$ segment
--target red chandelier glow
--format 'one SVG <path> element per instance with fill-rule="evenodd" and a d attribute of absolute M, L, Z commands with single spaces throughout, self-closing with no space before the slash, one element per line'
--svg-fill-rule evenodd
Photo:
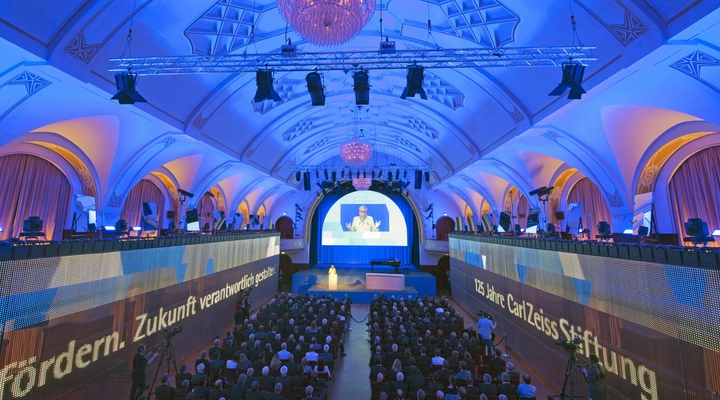
<path fill-rule="evenodd" d="M 376 0 L 276 0 L 278 9 L 281 15 L 293 28 L 303 38 L 316 45 L 329 47 L 344 44 L 357 35 L 374 13 Z"/>
<path fill-rule="evenodd" d="M 368 190 L 372 185 L 372 179 L 370 178 L 352 178 L 352 183 L 356 190 Z"/>
<path fill-rule="evenodd" d="M 372 155 L 372 145 L 362 141 L 358 137 L 351 139 L 351 141 L 344 144 L 340 147 L 340 156 L 345 163 L 349 166 L 353 166 L 355 167 L 365 165 L 370 159 Z"/>

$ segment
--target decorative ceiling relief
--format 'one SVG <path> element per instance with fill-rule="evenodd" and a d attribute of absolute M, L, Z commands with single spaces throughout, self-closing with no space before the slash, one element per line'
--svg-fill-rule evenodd
<path fill-rule="evenodd" d="M 263 40 L 284 33 L 284 29 L 270 31 L 262 30 L 260 26 L 263 21 L 263 13 L 276 8 L 276 2 L 248 2 L 233 0 L 219 0 L 214 4 L 208 10 L 187 28 L 184 33 L 191 43 L 194 54 L 217 55 L 222 55 L 230 53 L 248 44 L 251 35 L 257 40 Z"/>
<path fill-rule="evenodd" d="M 508 111 L 508 113 L 515 123 L 518 123 L 525 119 L 521 111 L 516 107 L 514 107 L 513 111 Z"/>
<path fill-rule="evenodd" d="M 623 46 L 626 46 L 638 38 L 649 30 L 647 26 L 627 8 L 617 0 L 578 0 L 577 3 L 610 31 Z"/>
<path fill-rule="evenodd" d="M 309 146 L 306 149 L 303 154 L 309 154 L 314 152 L 329 143 L 329 138 L 323 138 L 313 143 Z"/>
<path fill-rule="evenodd" d="M 289 142 L 307 133 L 313 128 L 313 124 L 314 120 L 307 118 L 299 121 L 284 133 L 283 134 L 283 141 Z"/>
<path fill-rule="evenodd" d="M 202 117 L 202 114 L 198 114 L 194 121 L 192 123 L 193 126 L 199 130 L 203 129 L 202 128 L 209 119 L 209 117 L 205 118 Z"/>
<path fill-rule="evenodd" d="M 561 135 L 556 132 L 552 131 L 546 131 L 546 132 L 542 134 L 542 136 L 552 141 L 557 143 L 558 142 L 558 138 L 562 137 Z"/>
<path fill-rule="evenodd" d="M 421 153 L 421 150 L 414 144 L 411 141 L 404 138 L 400 136 L 394 136 L 395 141 L 406 149 L 417 152 L 417 153 Z"/>
<path fill-rule="evenodd" d="M 606 191 L 604 191 L 608 201 L 608 205 L 612 208 L 615 208 L 624 207 L 625 204 L 620 194 L 616 188 L 614 194 L 612 194 Z"/>
<path fill-rule="evenodd" d="M 433 31 L 459 37 L 491 48 L 498 47 L 515 41 L 514 37 L 515 29 L 521 19 L 513 12 L 499 1 L 495 0 L 424 0 L 441 8 L 447 20 L 440 22 L 433 21 Z M 421 27 L 427 27 L 427 21 L 406 21 L 405 24 Z"/>
<path fill-rule="evenodd" d="M 7 81 L 1 84 L 0 85 L 0 96 L 3 100 L 3 105 L 10 105 L 3 111 L 0 107 L 0 121 L 14 109 L 31 96 L 52 83 L 52 82 L 41 77 L 28 72 L 22 72 L 22 73 Z M 3 90 L 6 86 L 14 86 L 17 85 L 21 85 L 25 87 L 25 93 L 21 95 L 21 91 Z"/>
<path fill-rule="evenodd" d="M 87 44 L 86 41 L 85 36 L 83 31 L 80 31 L 74 39 L 65 47 L 64 51 L 79 60 L 86 64 L 90 61 L 97 51 L 101 46 L 100 44 Z"/>
<path fill-rule="evenodd" d="M 411 130 L 416 131 L 424 135 L 433 140 L 439 139 L 439 132 L 429 125 L 420 119 L 416 117 L 407 117 L 407 125 Z"/>
<path fill-rule="evenodd" d="M 636 17 L 627 9 L 625 9 L 625 16 L 622 24 L 614 24 L 608 25 L 608 28 L 619 41 L 625 46 L 632 42 L 643 34 L 648 31 L 648 28 Z"/>
<path fill-rule="evenodd" d="M 424 83 L 423 88 L 425 89 L 428 99 L 436 101 L 443 105 L 448 107 L 454 110 L 463 106 L 465 95 L 460 91 L 446 81 L 429 71 L 425 71 L 424 76 Z"/>
<path fill-rule="evenodd" d="M 720 93 L 720 80 L 713 78 L 718 74 L 702 74 L 702 70 L 707 68 L 718 67 L 720 66 L 720 60 L 703 52 L 697 51 L 669 65 L 670 67 L 682 72 L 694 78 L 714 90 Z"/>

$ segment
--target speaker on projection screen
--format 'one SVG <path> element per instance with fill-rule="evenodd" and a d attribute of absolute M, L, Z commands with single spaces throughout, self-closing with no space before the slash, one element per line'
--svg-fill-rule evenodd
<path fill-rule="evenodd" d="M 186 227 L 187 231 L 193 231 L 195 232 L 200 231 L 200 227 L 197 209 L 186 209 Z"/>
<path fill-rule="evenodd" d="M 501 232 L 510 232 L 511 217 L 509 212 L 504 211 L 500 213 L 500 217 L 498 231 Z"/>
<path fill-rule="evenodd" d="M 156 231 L 158 228 L 158 224 L 157 207 L 155 203 L 143 202 L 142 205 L 143 214 L 142 221 L 143 223 L 141 228 L 145 231 Z"/>

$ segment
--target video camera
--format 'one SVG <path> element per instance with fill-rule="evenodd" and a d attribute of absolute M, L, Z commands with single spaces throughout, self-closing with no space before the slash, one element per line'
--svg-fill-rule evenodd
<path fill-rule="evenodd" d="M 572 341 L 569 341 L 564 338 L 559 339 L 555 341 L 555 345 L 561 346 L 561 347 L 570 353 L 574 354 L 584 342 L 580 337 L 576 336 Z"/>
<path fill-rule="evenodd" d="M 476 313 L 478 318 L 482 319 L 484 317 L 492 321 L 493 319 L 492 315 L 486 312 L 485 312 L 480 308 L 478 308 Z"/>
<path fill-rule="evenodd" d="M 176 326 L 178 327 L 168 328 L 164 328 L 161 330 L 164 334 L 165 336 L 165 340 L 168 341 L 170 340 L 178 334 L 182 332 L 183 328 L 182 326 Z"/>

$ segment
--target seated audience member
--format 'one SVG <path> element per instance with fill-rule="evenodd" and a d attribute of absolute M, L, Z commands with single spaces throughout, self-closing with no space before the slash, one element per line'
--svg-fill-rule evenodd
<path fill-rule="evenodd" d="M 509 378 L 509 382 L 512 383 L 519 382 L 520 378 L 519 374 L 516 370 L 515 372 L 514 364 L 511 362 L 507 362 L 506 367 L 506 371 L 508 374 Z M 498 378 L 501 379 L 501 377 Z"/>
<path fill-rule="evenodd" d="M 498 396 L 498 400 L 508 400 L 507 396 L 503 394 L 501 394 Z"/>
<path fill-rule="evenodd" d="M 252 363 L 248 360 L 246 355 L 240 352 L 239 356 L 237 368 L 238 371 L 246 371 L 250 368 L 252 367 Z"/>
<path fill-rule="evenodd" d="M 233 354 L 230 359 L 226 361 L 225 368 L 227 370 L 233 370 L 237 371 L 238 368 L 239 354 Z"/>
<path fill-rule="evenodd" d="M 258 377 L 254 376 L 254 368 L 249 368 L 246 372 L 246 386 L 250 388 L 252 385 L 252 383 L 258 380 Z"/>
<path fill-rule="evenodd" d="M 319 358 L 318 363 L 313 369 L 315 372 L 322 373 L 327 373 L 329 378 L 331 378 L 331 373 L 329 368 L 326 364 L 326 362 L 324 358 Z"/>
<path fill-rule="evenodd" d="M 261 375 L 262 374 L 258 379 L 259 380 L 261 389 L 266 390 L 272 390 L 272 389 L 274 385 L 274 378 L 268 375 L 270 370 L 269 367 L 265 366 L 261 371 Z"/>
<path fill-rule="evenodd" d="M 403 381 L 405 380 L 404 375 L 402 372 L 397 372 L 396 376 L 396 380 L 391 383 L 391 392 L 395 392 L 399 389 L 401 389 L 405 393 L 408 389 L 408 385 Z"/>
<path fill-rule="evenodd" d="M 186 379 L 186 380 L 182 381 L 179 389 L 176 389 L 174 398 L 186 398 L 190 392 L 190 381 Z"/>
<path fill-rule="evenodd" d="M 373 393 L 379 393 L 383 392 L 388 393 L 391 391 L 391 385 L 387 382 L 384 381 L 384 376 L 382 373 L 378 373 L 375 381 L 371 382 L 371 389 Z"/>
<path fill-rule="evenodd" d="M 425 385 L 425 380 L 416 366 L 413 366 L 411 370 L 411 374 L 408 378 L 407 376 L 408 391 L 417 392 L 422 389 Z"/>
<path fill-rule="evenodd" d="M 478 387 L 474 386 L 474 382 L 472 378 L 472 376 L 470 376 L 467 380 L 467 386 L 465 386 L 466 391 L 468 397 L 477 397 L 480 395 L 480 391 Z"/>
<path fill-rule="evenodd" d="M 495 357 L 491 359 L 490 364 L 491 368 L 495 371 L 501 371 L 505 369 L 506 367 L 506 362 L 502 357 L 502 353 L 500 349 L 496 348 L 495 351 Z"/>
<path fill-rule="evenodd" d="M 283 389 L 284 388 L 292 388 L 292 377 L 288 376 L 287 374 L 288 370 L 288 366 L 284 366 L 280 368 L 280 376 L 276 377 L 275 379 L 275 383 L 278 384 L 278 383 L 282 384 Z"/>
<path fill-rule="evenodd" d="M 506 372 L 501 375 L 502 384 L 497 385 L 498 394 L 511 395 L 515 395 L 517 391 L 517 386 L 509 382 L 509 376 Z"/>
<path fill-rule="evenodd" d="M 265 399 L 268 400 L 284 400 L 284 398 L 281 394 L 283 386 L 282 384 L 278 383 L 277 383 L 274 388 L 274 392 L 269 392 L 265 394 Z"/>
<path fill-rule="evenodd" d="M 246 374 L 240 374 L 237 379 L 237 383 L 231 388 L 230 393 L 233 399 L 245 399 L 246 394 L 249 389 L 245 384 L 246 382 Z"/>
<path fill-rule="evenodd" d="M 183 363 L 180 367 L 180 372 L 176 374 L 175 373 L 175 377 L 176 387 L 180 387 L 181 383 L 186 380 L 190 381 L 191 380 L 193 375 L 191 373 L 187 372 L 187 366 Z"/>
<path fill-rule="evenodd" d="M 228 399 L 230 396 L 229 392 L 223 388 L 223 381 L 219 379 L 215 382 L 214 388 L 210 390 L 209 396 L 209 400 L 219 400 L 222 398 Z"/>
<path fill-rule="evenodd" d="M 436 349 L 434 354 L 435 354 L 431 361 L 431 365 L 436 366 L 442 366 L 444 362 L 445 361 L 443 357 L 441 357 L 441 353 L 440 349 Z"/>
<path fill-rule="evenodd" d="M 428 392 L 431 393 L 436 393 L 436 392 L 444 390 L 444 385 L 439 382 L 439 374 L 436 372 L 431 375 L 431 381 L 427 384 Z"/>
<path fill-rule="evenodd" d="M 305 387 L 307 386 L 309 381 L 309 377 L 305 375 L 304 374 L 302 365 L 298 365 L 296 369 L 296 373 L 292 378 L 292 386 L 295 387 Z"/>
<path fill-rule="evenodd" d="M 257 380 L 253 382 L 252 383 L 249 391 L 247 391 L 245 396 L 245 400 L 265 400 L 265 398 L 264 394 L 260 389 L 260 384 Z"/>
<path fill-rule="evenodd" d="M 374 359 L 374 363 L 370 370 L 370 372 L 369 379 L 372 381 L 376 380 L 378 373 L 383 373 L 383 374 L 387 373 L 387 369 L 384 367 L 382 359 L 379 355 L 375 355 Z"/>
<path fill-rule="evenodd" d="M 517 388 L 517 395 L 521 398 L 532 398 L 536 397 L 536 390 L 535 386 L 531 385 L 531 379 L 529 375 L 523 373 L 523 379 L 524 383 L 519 385 Z"/>
<path fill-rule="evenodd" d="M 204 372 L 205 372 L 209 371 L 210 367 L 210 363 L 208 359 L 207 358 L 207 352 L 202 352 L 200 358 L 195 360 L 195 366 L 197 372 L 198 370 L 198 366 L 201 364 L 205 365 L 204 366 Z"/>
<path fill-rule="evenodd" d="M 488 395 L 497 395 L 498 393 L 496 385 L 492 384 L 492 378 L 490 374 L 484 374 L 483 379 L 483 383 L 478 386 L 480 393 Z"/>
<path fill-rule="evenodd" d="M 155 388 L 155 398 L 158 400 L 173 400 L 175 396 L 175 390 L 169 384 L 169 374 L 164 374 L 161 379 L 161 384 Z"/>
<path fill-rule="evenodd" d="M 205 365 L 201 363 L 197 365 L 197 373 L 192 377 L 191 382 L 192 386 L 194 387 L 204 385 L 207 379 L 207 375 L 203 372 L 205 372 Z"/>
<path fill-rule="evenodd" d="M 426 396 L 424 391 L 422 389 L 417 391 L 417 400 L 425 400 Z"/>

